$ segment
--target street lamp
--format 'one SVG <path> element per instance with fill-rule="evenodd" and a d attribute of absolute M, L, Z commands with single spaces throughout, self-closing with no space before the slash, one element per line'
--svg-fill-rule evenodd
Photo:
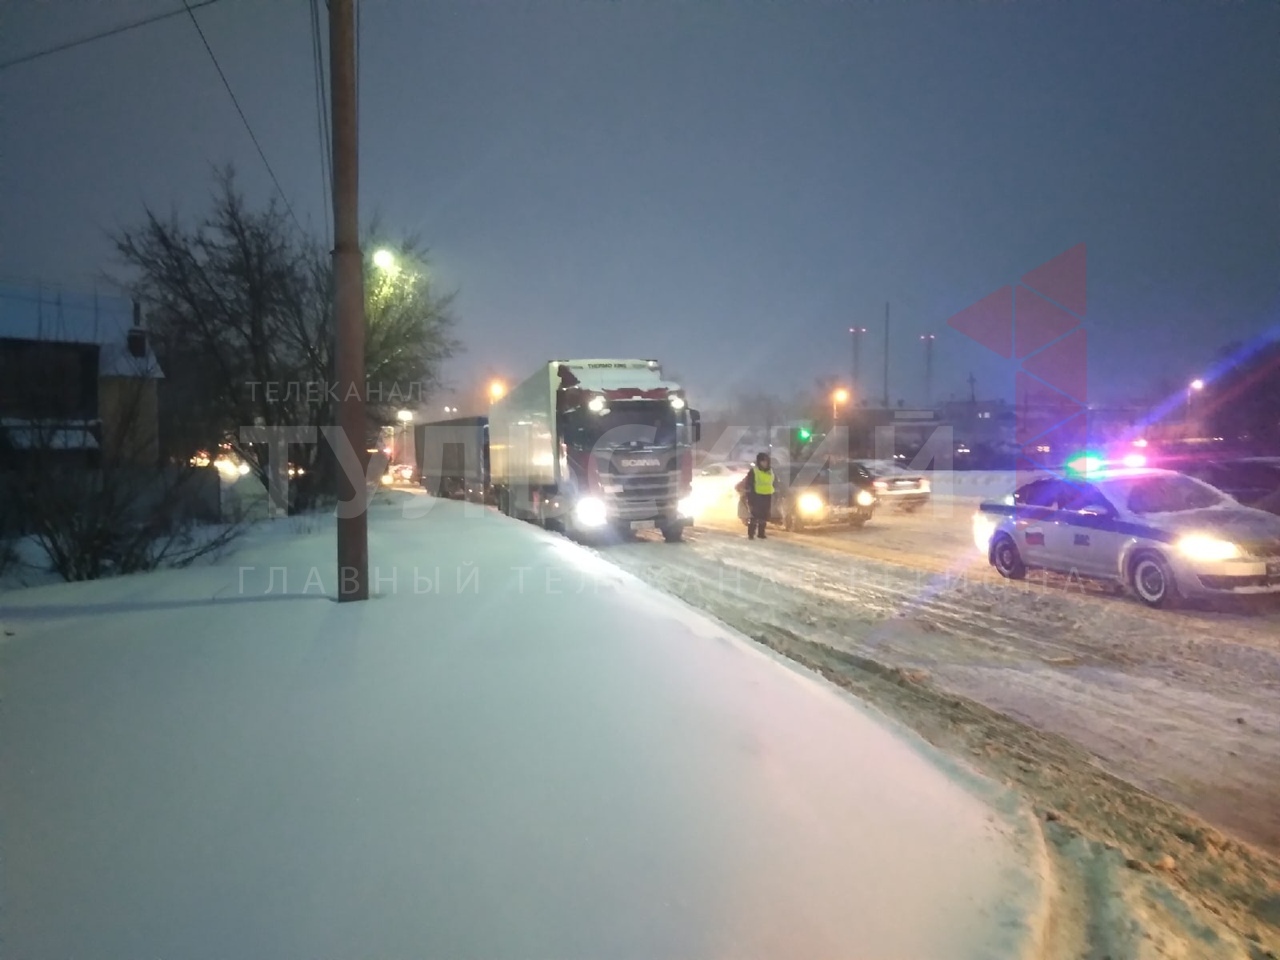
<path fill-rule="evenodd" d="M 399 445 L 400 448 L 397 452 L 397 459 L 403 460 L 405 453 L 405 448 L 408 446 L 407 439 L 409 428 L 414 419 L 414 414 L 411 410 L 403 409 L 397 412 L 396 416 L 401 424 L 401 441 Z"/>
<path fill-rule="evenodd" d="M 834 425 L 838 415 L 838 405 L 846 403 L 849 399 L 849 392 L 843 388 L 837 388 L 832 395 L 832 420 Z"/>
<path fill-rule="evenodd" d="M 860 388 L 860 336 L 868 332 L 867 328 L 863 327 L 850 327 L 849 331 L 852 341 L 852 386 L 856 389 Z"/>
<path fill-rule="evenodd" d="M 491 400 L 495 401 L 500 399 L 506 394 L 506 388 L 502 381 L 497 380 L 493 380 L 489 387 L 489 393 Z"/>
<path fill-rule="evenodd" d="M 1203 390 L 1205 384 L 1202 379 L 1197 378 L 1188 385 L 1187 396 L 1187 419 L 1189 424 L 1192 418 L 1192 409 L 1193 395 L 1198 392 Z"/>
<path fill-rule="evenodd" d="M 374 266 L 383 272 L 390 273 L 394 272 L 396 265 L 396 259 L 394 254 L 389 250 L 385 248 L 381 248 L 374 252 L 372 259 Z"/>

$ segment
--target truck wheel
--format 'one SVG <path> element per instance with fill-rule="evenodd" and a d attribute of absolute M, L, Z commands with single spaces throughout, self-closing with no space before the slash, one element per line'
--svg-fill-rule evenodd
<path fill-rule="evenodd" d="M 661 527 L 661 532 L 665 542 L 670 543 L 677 543 L 683 541 L 684 531 L 684 526 L 679 524 Z"/>

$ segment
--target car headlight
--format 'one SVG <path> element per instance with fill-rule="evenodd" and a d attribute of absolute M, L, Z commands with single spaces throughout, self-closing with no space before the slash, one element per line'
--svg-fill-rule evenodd
<path fill-rule="evenodd" d="M 993 535 L 997 525 L 991 518 L 982 513 L 976 513 L 973 519 L 973 536 L 975 545 L 984 556 L 988 553 Z"/>
<path fill-rule="evenodd" d="M 1233 559 L 1240 556 L 1240 550 L 1235 544 L 1215 537 L 1200 535 L 1190 535 L 1180 539 L 1177 543 L 1178 552 L 1191 559 L 1201 561 L 1219 561 Z"/>
<path fill-rule="evenodd" d="M 603 525 L 607 519 L 607 511 L 603 501 L 594 497 L 587 497 L 578 501 L 575 507 L 574 515 L 577 523 L 584 527 L 597 527 Z"/>
<path fill-rule="evenodd" d="M 871 506 L 875 501 L 875 497 L 870 491 L 864 490 L 860 490 L 857 494 L 855 499 L 857 504 L 861 506 Z"/>
<path fill-rule="evenodd" d="M 680 500 L 678 504 L 678 513 L 682 516 L 691 518 L 695 517 L 698 510 L 698 501 L 695 496 L 691 495 Z"/>
<path fill-rule="evenodd" d="M 931 486 L 930 481 L 926 479 L 922 479 L 919 484 L 919 488 L 921 492 L 925 492 L 927 493 L 931 491 Z"/>
<path fill-rule="evenodd" d="M 798 498 L 797 507 L 800 513 L 810 515 L 822 513 L 825 509 L 825 503 L 819 494 L 808 492 L 803 494 Z"/>

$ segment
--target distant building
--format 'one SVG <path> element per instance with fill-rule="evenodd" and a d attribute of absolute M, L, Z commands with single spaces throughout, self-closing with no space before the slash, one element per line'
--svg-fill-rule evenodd
<path fill-rule="evenodd" d="M 17 462 L 37 451 L 89 464 L 102 462 L 156 465 L 159 458 L 158 381 L 164 377 L 131 299 L 40 284 L 0 283 L 0 462 Z"/>

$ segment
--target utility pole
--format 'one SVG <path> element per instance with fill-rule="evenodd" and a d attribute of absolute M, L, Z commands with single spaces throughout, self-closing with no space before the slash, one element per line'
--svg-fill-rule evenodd
<path fill-rule="evenodd" d="M 335 373 L 339 392 L 337 423 L 360 468 L 358 476 L 353 476 L 353 464 L 341 464 L 338 473 L 339 509 L 337 523 L 338 602 L 368 600 L 367 486 L 364 478 L 368 444 L 366 435 L 363 261 L 359 241 L 358 202 L 358 144 L 354 0 L 329 0 L 334 247 Z"/>
<path fill-rule="evenodd" d="M 889 373 L 890 361 L 889 353 L 890 349 L 890 304 L 886 301 L 884 329 L 883 388 L 883 407 L 889 410 L 890 404 Z"/>
<path fill-rule="evenodd" d="M 925 345 L 925 378 L 926 408 L 931 408 L 933 400 L 932 391 L 933 365 L 932 354 L 935 335 L 927 334 L 920 337 Z"/>

